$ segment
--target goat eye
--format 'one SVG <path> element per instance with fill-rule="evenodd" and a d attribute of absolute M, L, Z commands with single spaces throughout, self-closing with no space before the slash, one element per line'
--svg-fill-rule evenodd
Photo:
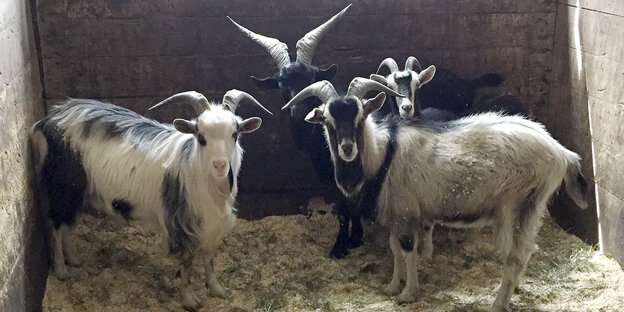
<path fill-rule="evenodd" d="M 203 135 L 202 134 L 198 134 L 197 137 L 198 141 L 201 146 L 205 146 L 206 145 L 206 141 Z"/>
<path fill-rule="evenodd" d="M 232 134 L 232 138 L 234 138 L 236 140 L 238 138 L 238 134 L 239 133 L 235 132 Z"/>

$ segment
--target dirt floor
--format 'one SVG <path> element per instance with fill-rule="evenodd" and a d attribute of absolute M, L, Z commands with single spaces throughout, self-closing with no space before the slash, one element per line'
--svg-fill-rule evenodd
<path fill-rule="evenodd" d="M 500 265 L 488 231 L 460 231 L 437 227 L 434 234 L 434 255 L 431 261 L 421 261 L 419 273 L 421 290 L 418 302 L 399 306 L 393 299 L 382 294 L 379 289 L 391 278 L 392 262 L 385 231 L 376 225 L 365 226 L 365 245 L 352 251 L 346 259 L 336 260 L 327 258 L 339 226 L 329 207 L 317 200 L 311 203 L 311 215 L 269 217 L 256 221 L 239 220 L 233 232 L 226 238 L 217 255 L 215 262 L 218 278 L 229 291 L 228 299 L 212 298 L 203 286 L 203 270 L 200 259 L 196 259 L 193 283 L 205 306 L 201 311 L 487 311 L 494 299 L 493 290 L 499 281 Z M 160 236 L 132 227 L 124 227 L 107 220 L 85 216 L 74 231 L 77 246 L 85 263 L 80 268 L 69 268 L 72 276 L 68 281 L 60 281 L 50 274 L 43 304 L 45 311 L 160 311 L 179 310 L 175 261 L 163 253 Z M 624 273 L 615 261 L 602 255 L 562 230 L 550 220 L 546 220 L 539 236 L 539 249 L 530 260 L 527 272 L 511 302 L 511 311 L 624 311 Z"/>

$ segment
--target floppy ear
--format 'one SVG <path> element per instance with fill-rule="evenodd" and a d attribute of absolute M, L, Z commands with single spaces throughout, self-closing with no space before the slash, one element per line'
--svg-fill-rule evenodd
<path fill-rule="evenodd" d="M 333 64 L 328 67 L 329 68 L 323 69 L 319 69 L 315 76 L 315 81 L 330 80 L 334 77 L 337 71 L 337 64 Z"/>
<path fill-rule="evenodd" d="M 324 123 L 325 119 L 324 112 L 321 108 L 316 108 L 309 112 L 305 118 L 305 121 L 310 122 L 308 123 L 319 124 Z"/>
<path fill-rule="evenodd" d="M 280 88 L 278 84 L 277 79 L 271 76 L 263 78 L 258 78 L 254 76 L 251 76 L 250 78 L 253 84 L 260 89 L 275 89 Z"/>
<path fill-rule="evenodd" d="M 383 105 L 385 101 L 386 97 L 386 95 L 384 92 L 380 92 L 378 95 L 371 99 L 366 99 L 362 100 L 364 115 L 367 116 L 375 112 L 380 109 Z"/>
<path fill-rule="evenodd" d="M 427 68 L 419 73 L 418 76 L 419 81 L 421 85 L 423 85 L 429 82 L 434 77 L 436 69 L 434 65 L 432 65 Z"/>
<path fill-rule="evenodd" d="M 196 122 L 194 121 L 190 121 L 183 119 L 176 119 L 172 122 L 176 130 L 182 133 L 186 133 L 195 134 L 197 133 L 197 129 Z"/>
<path fill-rule="evenodd" d="M 380 75 L 376 74 L 371 74 L 370 77 L 370 79 L 380 83 L 386 86 L 388 86 L 388 83 L 386 78 Z"/>
<path fill-rule="evenodd" d="M 253 117 L 244 120 L 240 123 L 238 127 L 238 131 L 242 133 L 250 133 L 256 131 L 260 126 L 262 122 L 261 118 L 257 117 Z"/>

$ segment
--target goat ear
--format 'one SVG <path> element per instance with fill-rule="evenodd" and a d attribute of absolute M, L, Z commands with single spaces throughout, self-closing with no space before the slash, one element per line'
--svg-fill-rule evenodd
<path fill-rule="evenodd" d="M 423 85 L 427 83 L 432 80 L 435 74 L 436 70 L 435 66 L 434 65 L 430 65 L 429 67 L 422 71 L 418 74 L 418 78 L 421 85 Z"/>
<path fill-rule="evenodd" d="M 243 120 L 240 124 L 239 122 L 238 131 L 242 133 L 250 133 L 256 131 L 260 126 L 262 122 L 261 118 L 257 117 L 253 117 Z"/>
<path fill-rule="evenodd" d="M 331 80 L 335 75 L 337 71 L 337 64 L 333 64 L 328 67 L 329 68 L 323 69 L 319 69 L 315 76 L 315 81 Z"/>
<path fill-rule="evenodd" d="M 371 99 L 368 99 L 362 100 L 363 104 L 364 115 L 367 116 L 375 112 L 380 109 L 383 105 L 385 101 L 386 97 L 386 93 L 382 92 L 378 94 L 378 95 Z"/>
<path fill-rule="evenodd" d="M 194 121 L 190 121 L 183 119 L 175 119 L 173 122 L 175 129 L 182 133 L 189 133 L 193 134 L 197 133 L 197 129 L 196 122 Z"/>
<path fill-rule="evenodd" d="M 388 86 L 388 82 L 386 78 L 380 75 L 376 74 L 371 74 L 370 77 L 370 79 L 380 83 L 386 86 Z"/>
<path fill-rule="evenodd" d="M 254 76 L 251 76 L 250 78 L 254 85 L 260 89 L 275 89 L 279 88 L 278 82 L 277 79 L 271 76 L 263 78 L 258 78 Z"/>
<path fill-rule="evenodd" d="M 310 122 L 308 123 L 319 124 L 324 123 L 325 119 L 324 112 L 321 108 L 316 108 L 309 112 L 305 118 L 305 121 Z"/>

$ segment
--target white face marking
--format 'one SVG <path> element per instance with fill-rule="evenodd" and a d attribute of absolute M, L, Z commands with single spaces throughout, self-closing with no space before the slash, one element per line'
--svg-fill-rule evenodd
<path fill-rule="evenodd" d="M 224 110 L 211 109 L 210 114 L 202 114 L 197 121 L 198 133 L 204 137 L 206 143 L 205 147 L 197 144 L 202 163 L 209 167 L 207 169 L 215 178 L 223 178 L 227 177 L 230 167 L 230 160 L 236 147 L 237 142 L 232 135 L 237 132 L 236 125 L 237 117 L 228 111 Z"/>

